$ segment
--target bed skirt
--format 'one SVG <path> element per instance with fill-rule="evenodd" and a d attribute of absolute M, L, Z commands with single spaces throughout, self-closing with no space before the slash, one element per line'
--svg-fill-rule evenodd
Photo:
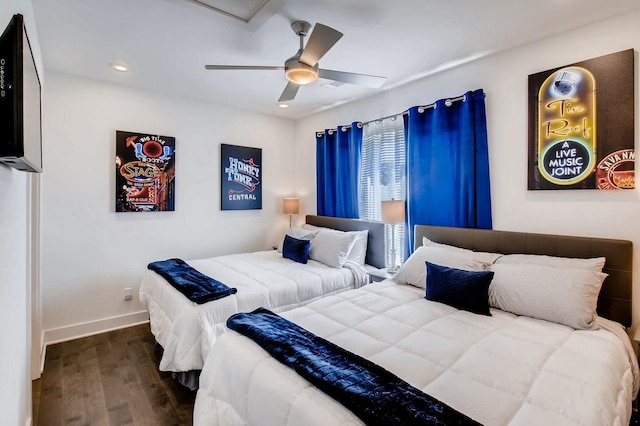
<path fill-rule="evenodd" d="M 172 378 L 185 387 L 192 391 L 197 391 L 199 387 L 199 379 L 201 370 L 191 370 L 184 372 L 171 372 Z M 161 344 L 155 341 L 155 353 L 157 360 L 158 366 L 163 354 L 164 350 Z"/>
<path fill-rule="evenodd" d="M 171 372 L 172 378 L 179 382 L 182 385 L 193 391 L 198 390 L 199 386 L 199 379 L 201 370 L 193 370 L 185 372 Z"/>

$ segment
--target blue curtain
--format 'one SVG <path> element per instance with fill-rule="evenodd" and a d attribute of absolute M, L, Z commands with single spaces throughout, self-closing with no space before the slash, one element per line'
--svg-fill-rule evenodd
<path fill-rule="evenodd" d="M 482 89 L 465 93 L 465 101 L 454 101 L 448 107 L 445 99 L 437 101 L 435 108 L 412 107 L 405 119 L 405 133 L 407 140 L 407 221 L 408 229 L 412 229 L 417 224 L 492 229 L 487 135 L 484 96 Z M 408 241 L 409 254 L 413 252 L 414 237 L 410 231 Z"/>
<path fill-rule="evenodd" d="M 358 218 L 358 196 L 361 161 L 362 133 L 362 124 L 355 122 L 350 126 L 340 126 L 336 129 L 328 129 L 316 135 L 317 149 L 316 155 L 317 185 L 317 215 L 350 218 Z"/>

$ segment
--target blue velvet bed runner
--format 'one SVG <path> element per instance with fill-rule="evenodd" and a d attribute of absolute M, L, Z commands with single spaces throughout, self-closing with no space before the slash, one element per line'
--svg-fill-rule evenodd
<path fill-rule="evenodd" d="M 237 292 L 237 288 L 231 288 L 224 284 L 198 271 L 190 266 L 184 261 L 180 259 L 168 259 L 168 260 L 153 262 L 148 265 L 148 269 L 154 271 L 160 275 L 179 291 L 189 299 L 197 304 L 201 304 L 233 294 Z"/>
<path fill-rule="evenodd" d="M 235 314 L 228 319 L 226 326 L 252 339 L 281 363 L 293 369 L 301 376 L 340 403 L 368 425 L 479 425 L 479 423 L 405 382 L 387 370 L 316 335 L 264 308 L 259 308 L 253 312 Z"/>

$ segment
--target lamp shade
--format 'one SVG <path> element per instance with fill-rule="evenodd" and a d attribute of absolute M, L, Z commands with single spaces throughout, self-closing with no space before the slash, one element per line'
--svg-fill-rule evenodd
<path fill-rule="evenodd" d="M 405 200 L 395 200 L 391 199 L 393 200 L 382 201 L 382 207 L 381 205 L 382 215 L 382 221 L 387 224 L 394 224 L 403 223 L 405 220 Z"/>
<path fill-rule="evenodd" d="M 284 198 L 283 201 L 283 213 L 291 215 L 300 213 L 299 212 L 299 199 L 297 198 Z"/>

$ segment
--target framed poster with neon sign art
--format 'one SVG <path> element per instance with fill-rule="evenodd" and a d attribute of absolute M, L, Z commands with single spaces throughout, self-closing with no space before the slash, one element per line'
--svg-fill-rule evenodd
<path fill-rule="evenodd" d="M 634 136 L 634 50 L 630 49 L 530 75 L 528 79 L 528 110 L 529 124 L 528 147 L 528 190 L 579 189 L 614 190 L 633 189 L 635 185 L 634 165 L 635 161 Z"/>
<path fill-rule="evenodd" d="M 115 186 L 115 212 L 134 212 L 175 211 L 175 141 L 174 137 L 122 131 L 116 131 Z"/>
<path fill-rule="evenodd" d="M 221 144 L 221 210 L 239 210 L 262 209 L 262 150 L 258 148 Z"/>

